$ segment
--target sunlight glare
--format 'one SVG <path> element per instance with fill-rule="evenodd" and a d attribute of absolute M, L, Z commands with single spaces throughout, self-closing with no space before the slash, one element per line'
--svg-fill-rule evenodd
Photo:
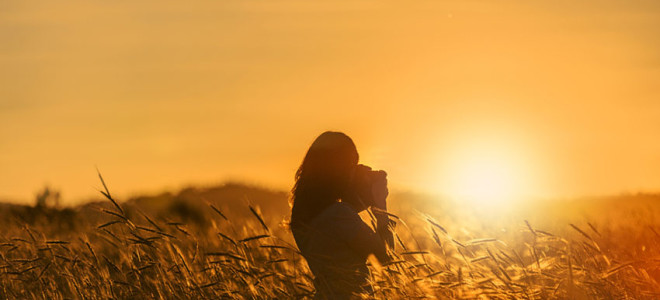
<path fill-rule="evenodd" d="M 500 204 L 514 196 L 516 180 L 511 168 L 503 161 L 483 159 L 475 159 L 467 162 L 457 170 L 454 195 L 476 202 L 482 205 L 493 205 Z"/>
<path fill-rule="evenodd" d="M 527 192 L 527 179 L 524 170 L 524 159 L 510 151 L 490 145 L 481 145 L 477 147 L 472 147 L 467 151 L 463 151 L 452 161 L 449 191 L 450 195 L 460 200 L 465 200 L 474 205 L 485 207 L 496 207 L 510 204 L 515 199 Z"/>

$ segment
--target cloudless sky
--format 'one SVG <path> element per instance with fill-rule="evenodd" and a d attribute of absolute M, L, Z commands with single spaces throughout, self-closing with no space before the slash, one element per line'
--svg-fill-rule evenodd
<path fill-rule="evenodd" d="M 95 174 L 97 165 L 113 191 L 123 196 L 178 188 L 188 184 L 210 184 L 236 179 L 280 189 L 290 189 L 293 175 L 309 144 L 324 130 L 341 130 L 353 138 L 364 162 L 388 171 L 391 187 L 452 194 L 473 181 L 458 178 L 478 176 L 486 164 L 507 179 L 504 183 L 519 194 L 554 197 L 660 190 L 660 1 L 573 1 L 251 1 L 4 1 L 0 2 L 0 199 L 31 201 L 36 191 L 46 185 L 61 190 L 65 201 L 73 203 L 94 195 L 100 184 Z"/>

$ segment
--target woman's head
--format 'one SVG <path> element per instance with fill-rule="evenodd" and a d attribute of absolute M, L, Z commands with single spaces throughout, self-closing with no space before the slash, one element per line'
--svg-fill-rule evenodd
<path fill-rule="evenodd" d="M 326 131 L 316 138 L 310 147 L 295 175 L 295 182 L 292 192 L 292 208 L 291 223 L 294 227 L 297 223 L 306 223 L 327 207 L 341 198 L 348 188 L 353 170 L 357 165 L 359 157 L 356 147 L 351 138 L 340 132 Z"/>

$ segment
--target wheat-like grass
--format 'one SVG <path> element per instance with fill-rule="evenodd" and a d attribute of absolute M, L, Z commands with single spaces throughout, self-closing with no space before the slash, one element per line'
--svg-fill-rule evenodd
<path fill-rule="evenodd" d="M 136 207 L 125 207 L 113 198 L 99 173 L 104 189 L 102 193 L 110 205 L 98 208 L 101 216 L 96 224 L 79 225 L 64 238 L 50 231 L 47 222 L 37 225 L 28 225 L 18 222 L 0 232 L 0 299 L 203 299 L 227 298 L 242 299 L 298 299 L 312 296 L 314 291 L 312 275 L 287 231 L 278 226 L 280 216 L 269 218 L 258 207 L 248 204 L 249 215 L 238 215 L 208 203 L 209 213 L 203 215 L 203 219 L 191 222 L 170 219 L 166 216 L 154 217 Z M 512 230 L 504 232 L 495 228 L 468 229 L 465 222 L 435 218 L 429 214 L 402 210 L 397 214 L 388 213 L 396 223 L 396 251 L 392 252 L 393 261 L 384 264 L 370 258 L 372 294 L 360 295 L 364 298 L 393 299 L 434 298 L 439 299 L 654 299 L 659 297 L 660 252 L 657 247 L 660 238 L 653 223 L 635 224 L 636 220 L 629 220 L 635 227 L 600 227 L 587 221 L 585 225 L 565 223 L 561 234 L 538 228 L 526 220 L 507 224 Z M 635 238 L 643 231 L 650 235 Z"/>

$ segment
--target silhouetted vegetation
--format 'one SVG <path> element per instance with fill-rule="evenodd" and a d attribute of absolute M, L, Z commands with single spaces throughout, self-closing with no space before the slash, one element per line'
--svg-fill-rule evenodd
<path fill-rule="evenodd" d="M 312 277 L 282 222 L 288 213 L 288 193 L 235 184 L 204 188 L 188 188 L 181 191 L 118 201 L 105 191 L 106 199 L 72 208 L 59 208 L 48 205 L 25 206 L 4 204 L 0 206 L 2 231 L 0 235 L 0 299 L 45 298 L 130 298 L 135 299 L 168 298 L 202 299 L 215 298 L 298 298 L 311 296 L 313 292 Z M 396 230 L 397 249 L 394 262 L 384 266 L 370 265 L 374 293 L 364 297 L 386 299 L 427 297 L 463 299 L 489 298 L 504 299 L 654 299 L 660 296 L 660 236 L 658 232 L 658 195 L 637 195 L 569 201 L 542 201 L 492 209 L 485 211 L 436 197 L 411 193 L 393 193 L 390 207 L 398 224 Z"/>

